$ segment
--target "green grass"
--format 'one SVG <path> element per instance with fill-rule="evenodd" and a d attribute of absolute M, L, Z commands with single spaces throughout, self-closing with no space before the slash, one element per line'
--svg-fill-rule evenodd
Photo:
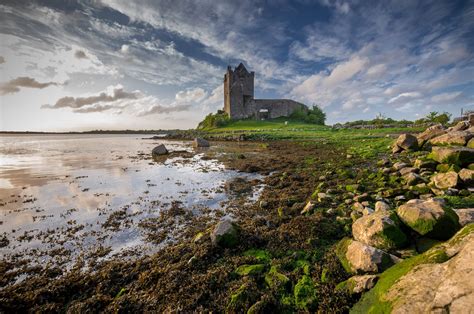
<path fill-rule="evenodd" d="M 232 121 L 226 126 L 205 130 L 203 135 L 211 137 L 215 139 L 233 137 L 237 137 L 243 133 L 247 139 L 254 140 L 307 140 L 327 144 L 331 144 L 346 147 L 348 154 L 357 155 L 366 158 L 375 157 L 380 153 L 389 151 L 389 147 L 397 135 L 401 133 L 414 133 L 422 131 L 422 128 L 396 128 L 374 129 L 334 129 L 328 126 L 317 125 L 281 118 L 265 121 L 249 120 L 244 120 Z"/>

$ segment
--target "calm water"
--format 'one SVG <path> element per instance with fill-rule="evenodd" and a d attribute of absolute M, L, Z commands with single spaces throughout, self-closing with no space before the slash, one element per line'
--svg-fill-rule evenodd
<path fill-rule="evenodd" d="M 157 245 L 144 241 L 145 232 L 137 224 L 153 217 L 159 217 L 160 212 L 169 208 L 173 202 L 181 202 L 181 206 L 195 215 L 205 212 L 209 214 L 214 210 L 224 208 L 228 198 L 224 188 L 225 182 L 236 177 L 256 178 L 249 175 L 228 170 L 216 160 L 205 158 L 203 152 L 194 150 L 189 142 L 142 139 L 151 135 L 23 135 L 19 136 L 0 136 L 0 238 L 3 237 L 3 246 L 0 250 L 0 257 L 10 260 L 17 258 L 29 258 L 32 263 L 56 262 L 63 263 L 88 250 L 95 250 L 99 247 L 109 248 L 109 256 L 137 248 L 143 253 L 156 251 Z M 156 162 L 151 159 L 150 152 L 158 143 L 164 143 L 170 151 L 186 151 L 196 153 L 189 156 L 169 158 L 165 161 Z M 118 227 L 103 227 L 113 213 L 121 210 L 127 218 L 118 221 Z M 50 251 L 67 250 L 67 254 L 51 256 Z M 214 148 L 225 154 L 226 149 L 216 144 Z"/>

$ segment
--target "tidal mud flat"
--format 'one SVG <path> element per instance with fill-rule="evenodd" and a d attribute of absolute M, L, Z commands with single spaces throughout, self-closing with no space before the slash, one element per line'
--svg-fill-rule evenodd
<path fill-rule="evenodd" d="M 110 136 L 41 135 L 37 136 L 3 137 L 1 145 L 0 204 L 0 251 L 2 268 L 5 272 L 0 284 L 4 286 L 36 276 L 43 268 L 52 269 L 59 274 L 72 268 L 93 269 L 98 262 L 117 258 L 134 259 L 156 253 L 164 246 L 177 241 L 193 226 L 198 226 L 199 222 L 214 221 L 227 214 L 226 208 L 237 198 L 244 194 L 249 201 L 257 197 L 261 189 L 261 175 L 254 173 L 245 173 L 228 169 L 217 159 L 224 155 L 253 150 L 251 145 L 232 147 L 223 143 L 208 149 L 193 149 L 189 141 L 154 140 L 140 135 Z M 158 143 L 165 143 L 172 153 L 161 161 L 152 159 L 150 151 Z M 239 189 L 237 182 L 246 186 Z"/>

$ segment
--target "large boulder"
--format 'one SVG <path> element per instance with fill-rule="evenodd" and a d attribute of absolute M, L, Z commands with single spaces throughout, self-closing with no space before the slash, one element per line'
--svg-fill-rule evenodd
<path fill-rule="evenodd" d="M 465 131 L 454 131 L 450 132 L 434 138 L 430 140 L 431 145 L 442 146 L 457 145 L 461 146 L 465 146 L 468 142 L 473 136 L 473 134 L 469 132 Z"/>
<path fill-rule="evenodd" d="M 474 162 L 474 148 L 461 147 L 460 146 L 456 147 L 433 147 L 431 154 L 430 153 L 431 158 L 435 160 L 440 163 L 444 163 L 460 165 L 460 166 L 469 164 Z"/>
<path fill-rule="evenodd" d="M 414 135 L 410 134 L 401 134 L 398 138 L 394 144 L 394 147 L 398 147 L 404 150 L 416 150 L 418 147 L 418 141 L 416 137 Z"/>
<path fill-rule="evenodd" d="M 357 219 L 352 226 L 352 232 L 354 239 L 361 242 L 374 247 L 386 250 L 403 247 L 407 242 L 407 237 L 400 228 L 400 222 L 397 216 L 394 212 L 385 211 L 381 210 Z"/>
<path fill-rule="evenodd" d="M 445 173 L 439 173 L 435 175 L 432 177 L 432 181 L 436 187 L 440 189 L 444 189 L 455 188 L 458 184 L 459 178 L 458 174 L 454 171 L 449 171 Z"/>
<path fill-rule="evenodd" d="M 436 124 L 426 129 L 424 132 L 420 133 L 417 137 L 419 147 L 421 147 L 428 141 L 438 136 L 442 135 L 446 133 L 446 129 L 440 124 Z"/>
<path fill-rule="evenodd" d="M 193 141 L 193 147 L 209 147 L 210 145 L 209 141 L 206 140 L 201 138 L 195 138 Z"/>
<path fill-rule="evenodd" d="M 352 314 L 385 312 L 396 313 L 473 313 L 474 305 L 474 262 L 474 224 L 462 228 L 451 240 L 436 246 L 422 254 L 407 259 L 395 265 L 380 275 L 379 279 L 374 288 L 367 292 L 351 310 Z"/>
<path fill-rule="evenodd" d="M 152 156 L 154 157 L 158 156 L 167 155 L 168 153 L 168 151 L 164 144 L 161 144 L 152 149 Z"/>
<path fill-rule="evenodd" d="M 445 206 L 444 200 L 438 199 L 434 199 L 424 200 L 416 199 L 409 201 L 405 204 L 398 207 L 396 211 L 401 220 L 412 229 L 421 235 L 425 235 L 428 237 L 441 240 L 449 239 L 460 227 L 458 217 L 454 211 Z"/>
<path fill-rule="evenodd" d="M 393 265 L 397 258 L 379 249 L 367 245 L 358 241 L 346 238 L 339 242 L 336 248 L 336 254 L 344 268 L 347 272 L 355 274 L 372 273 L 378 273 Z"/>
<path fill-rule="evenodd" d="M 238 226 L 234 224 L 231 220 L 227 219 L 223 219 L 217 224 L 211 234 L 211 240 L 213 244 L 219 246 L 228 248 L 233 247 L 238 243 L 239 234 L 239 230 Z"/>

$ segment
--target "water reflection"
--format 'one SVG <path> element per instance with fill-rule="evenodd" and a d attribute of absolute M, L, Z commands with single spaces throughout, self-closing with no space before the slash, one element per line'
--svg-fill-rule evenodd
<path fill-rule="evenodd" d="M 111 254 L 119 252 L 124 248 L 140 247 L 141 252 L 153 251 L 157 247 L 144 242 L 143 231 L 137 226 L 140 221 L 159 216 L 160 211 L 167 209 L 175 202 L 181 202 L 182 206 L 196 215 L 205 208 L 218 209 L 227 199 L 224 189 L 225 182 L 237 176 L 251 176 L 227 170 L 216 160 L 207 160 L 203 154 L 191 154 L 170 158 L 161 163 L 154 162 L 148 153 L 159 143 L 164 142 L 170 151 L 193 151 L 191 143 L 143 139 L 141 135 L 23 135 L 19 136 L 0 136 L 0 233 L 8 238 L 9 244 L 0 249 L 1 258 L 11 259 L 15 256 L 35 256 L 36 262 L 59 261 L 60 257 L 48 255 L 52 248 L 66 248 L 74 255 L 98 245 L 112 248 Z M 223 153 L 233 150 L 232 146 L 215 146 L 214 150 Z M 114 220 L 116 216 L 121 219 L 118 223 Z"/>

